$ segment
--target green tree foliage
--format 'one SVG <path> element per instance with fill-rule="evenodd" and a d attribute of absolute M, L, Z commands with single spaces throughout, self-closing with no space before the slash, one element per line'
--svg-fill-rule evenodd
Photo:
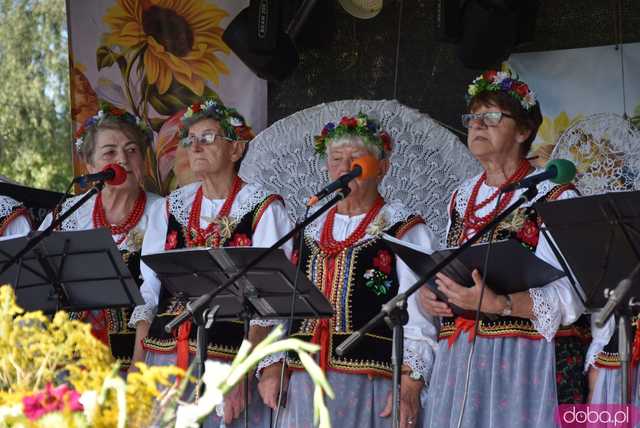
<path fill-rule="evenodd" d="M 71 135 L 69 103 L 68 51 L 65 6 L 64 0 L 0 0 L 0 173 L 26 185 L 63 190 L 71 177 Z"/>

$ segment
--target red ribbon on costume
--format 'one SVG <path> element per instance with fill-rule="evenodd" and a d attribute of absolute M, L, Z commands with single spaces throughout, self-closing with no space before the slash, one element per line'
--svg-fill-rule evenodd
<path fill-rule="evenodd" d="M 451 348 L 455 342 L 462 332 L 468 332 L 468 341 L 471 342 L 475 335 L 475 319 L 468 319 L 461 316 L 457 316 L 454 321 L 455 329 L 453 333 L 448 339 L 448 347 Z"/>
<path fill-rule="evenodd" d="M 640 318 L 636 322 L 636 330 L 633 341 L 632 350 L 632 367 L 636 367 L 640 361 Z"/>
<path fill-rule="evenodd" d="M 177 357 L 176 366 L 185 370 L 188 368 L 189 362 L 189 338 L 192 325 L 192 320 L 186 320 L 180 324 L 175 334 L 176 338 L 176 347 Z"/>
<path fill-rule="evenodd" d="M 93 315 L 92 311 L 87 311 L 83 314 L 83 318 L 88 319 L 91 326 L 91 331 L 92 335 L 103 343 L 107 346 L 109 346 L 109 335 L 107 319 L 106 314 L 106 310 L 100 310 L 97 317 Z"/>
<path fill-rule="evenodd" d="M 319 361 L 319 365 L 323 371 L 326 371 L 328 367 L 329 355 L 330 351 L 329 347 L 330 343 L 330 320 L 326 319 L 318 320 L 316 326 L 311 342 L 320 346 Z M 335 257 L 327 257 L 324 262 L 325 274 L 322 292 L 330 301 L 332 292 L 335 266 Z"/>

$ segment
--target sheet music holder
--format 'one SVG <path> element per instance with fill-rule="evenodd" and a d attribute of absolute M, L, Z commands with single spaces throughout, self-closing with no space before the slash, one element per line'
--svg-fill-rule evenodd
<path fill-rule="evenodd" d="M 225 247 L 223 248 L 187 248 L 145 255 L 141 258 L 159 277 L 163 287 L 173 295 L 189 299 L 194 299 L 217 288 L 235 273 L 239 271 L 258 254 L 267 249 L 252 247 Z M 243 309 L 243 294 L 251 306 L 254 319 L 288 319 L 291 311 L 291 296 L 296 276 L 296 267 L 286 257 L 280 248 L 269 255 L 233 285 L 214 298 L 212 305 L 221 305 L 216 314 L 216 320 L 237 320 Z M 333 314 L 333 309 L 330 303 L 317 287 L 310 282 L 304 273 L 300 272 L 297 278 L 297 296 L 294 308 L 294 318 L 330 318 Z"/>
<path fill-rule="evenodd" d="M 54 232 L 0 276 L 0 282 L 13 284 L 18 304 L 27 311 L 41 310 L 48 315 L 60 309 L 75 311 L 133 306 L 144 303 L 138 287 L 122 258 L 109 231 L 105 228 L 82 231 Z M 12 256 L 24 247 L 29 238 L 22 237 L 0 242 L 0 266 L 12 258 Z"/>
<path fill-rule="evenodd" d="M 11 197 L 29 207 L 34 206 L 51 209 L 53 209 L 63 196 L 63 193 L 29 187 L 11 183 L 0 182 L 0 194 Z"/>
<path fill-rule="evenodd" d="M 501 295 L 514 293 L 542 286 L 564 276 L 565 273 L 548 264 L 514 239 L 492 242 L 491 253 L 492 262 L 486 274 L 486 281 L 497 294 Z M 420 247 L 385 234 L 383 238 L 397 256 L 406 263 L 408 267 L 420 276 L 429 272 L 438 263 L 456 249 L 445 249 L 437 251 L 429 255 Z M 474 284 L 471 273 L 476 268 L 481 271 L 483 266 L 488 244 L 478 244 L 470 247 L 444 268 L 442 272 L 458 283 L 465 286 L 470 287 Z M 445 294 L 438 290 L 434 280 L 427 282 L 427 287 L 437 295 L 440 300 L 447 302 L 447 298 Z M 466 311 L 452 305 L 453 313 L 460 314 Z"/>
<path fill-rule="evenodd" d="M 587 307 L 591 309 L 603 307 L 607 301 L 606 290 L 615 288 L 617 284 L 629 274 L 640 261 L 640 191 L 614 193 L 562 200 L 541 204 L 536 207 L 551 235 L 570 266 L 574 275 L 584 290 Z M 640 290 L 632 287 L 629 292 L 628 297 L 640 297 Z"/>

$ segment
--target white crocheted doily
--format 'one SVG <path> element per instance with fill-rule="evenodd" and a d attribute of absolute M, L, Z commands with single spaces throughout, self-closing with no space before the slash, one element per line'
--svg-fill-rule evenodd
<path fill-rule="evenodd" d="M 551 156 L 552 159 L 562 158 L 570 160 L 576 164 L 577 169 L 576 184 L 582 195 L 592 195 L 615 191 L 636 190 L 640 189 L 640 131 L 632 125 L 630 121 L 617 114 L 609 113 L 588 116 L 576 122 L 566 130 L 560 137 Z"/>
<path fill-rule="evenodd" d="M 380 121 L 381 125 L 393 138 L 394 143 L 390 170 L 381 185 L 381 193 L 387 201 L 399 201 L 425 218 L 429 226 L 443 242 L 447 223 L 447 205 L 452 192 L 461 181 L 480 172 L 480 165 L 455 135 L 438 124 L 427 115 L 405 106 L 394 100 L 345 100 L 318 105 L 298 112 L 275 123 L 257 135 L 251 143 L 239 174 L 246 180 L 259 182 L 268 189 L 283 196 L 292 217 L 299 220 L 304 212 L 304 201 L 328 182 L 324 160 L 314 154 L 313 137 L 318 134 L 327 122 L 338 122 L 342 116 L 354 116 L 360 111 Z"/>

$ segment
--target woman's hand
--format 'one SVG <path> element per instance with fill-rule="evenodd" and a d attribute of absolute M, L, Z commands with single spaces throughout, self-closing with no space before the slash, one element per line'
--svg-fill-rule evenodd
<path fill-rule="evenodd" d="M 435 293 L 434 293 L 425 286 L 423 286 L 419 291 L 418 296 L 420 303 L 427 313 L 433 316 L 448 317 L 452 317 L 453 313 L 450 306 L 446 303 L 439 300 L 438 299 Z"/>
<path fill-rule="evenodd" d="M 242 379 L 234 386 L 224 399 L 224 421 L 227 426 L 235 419 L 237 419 L 245 408 L 244 393 L 244 379 Z"/>
<path fill-rule="evenodd" d="M 508 302 L 506 297 L 497 295 L 493 290 L 485 284 L 479 271 L 476 268 L 471 274 L 475 285 L 471 287 L 466 287 L 459 284 L 441 272 L 436 275 L 436 283 L 440 291 L 446 295 L 449 303 L 465 310 L 476 310 L 480 299 L 481 290 L 484 284 L 484 293 L 480 310 L 484 313 L 495 314 L 501 314 L 508 306 Z"/>
<path fill-rule="evenodd" d="M 146 352 L 142 346 L 142 342 L 147 336 L 149 331 L 150 325 L 147 321 L 140 320 L 136 325 L 136 333 L 133 356 L 127 373 L 132 373 L 138 371 L 138 369 L 135 364 L 138 362 L 144 362 L 145 358 Z"/>
<path fill-rule="evenodd" d="M 417 420 L 420 408 L 420 393 L 424 385 L 424 381 L 411 379 L 408 375 L 402 375 L 401 380 L 400 405 L 400 428 L 415 428 L 417 425 Z M 388 417 L 392 415 L 392 393 L 390 392 L 387 399 L 387 403 L 384 410 L 380 413 L 379 417 Z"/>
<path fill-rule="evenodd" d="M 278 395 L 280 388 L 280 374 L 282 366 L 282 362 L 277 362 L 263 369 L 259 379 L 258 390 L 260 395 L 265 405 L 275 410 L 278 404 Z M 283 401 L 287 394 L 289 375 L 288 371 L 285 366 L 285 370 L 282 389 Z"/>
<path fill-rule="evenodd" d="M 588 395 L 586 403 L 588 404 L 591 403 L 591 402 L 596 385 L 598 377 L 599 371 L 599 369 L 593 366 L 591 366 L 588 370 Z"/>

